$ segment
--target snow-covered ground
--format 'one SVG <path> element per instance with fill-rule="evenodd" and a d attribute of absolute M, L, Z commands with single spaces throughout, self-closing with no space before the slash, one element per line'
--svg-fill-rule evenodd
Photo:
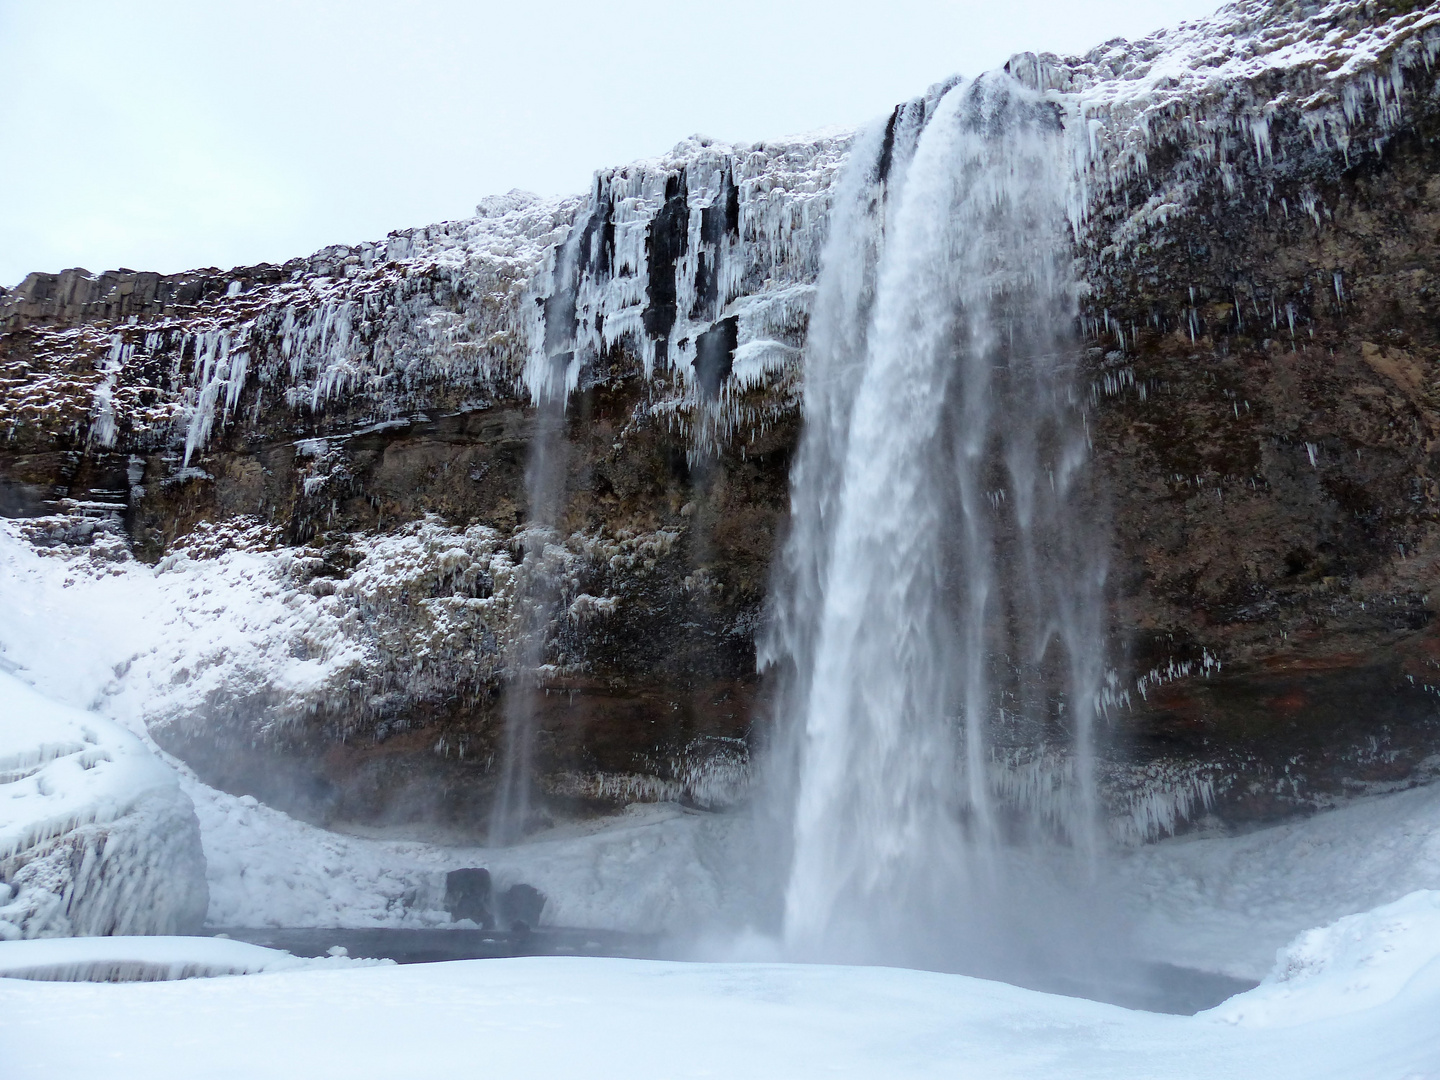
<path fill-rule="evenodd" d="M 689 964 L 609 959 L 531 958 L 111 985 L 0 980 L 0 1038 L 7 1077 L 212 1078 L 496 1077 L 744 1077 L 748 1078 L 875 1077 L 1211 1078 L 1424 1080 L 1440 1074 L 1440 895 L 1427 891 L 1299 938 L 1263 985 L 1193 1018 L 1147 1013 L 960 976 L 894 969 L 764 964 Z"/>
<path fill-rule="evenodd" d="M 1416 889 L 1440 889 L 1440 784 L 1359 800 L 1314 816 L 1236 837 L 1170 840 L 1126 851 L 1119 869 L 1132 905 L 1137 951 L 1152 958 L 1242 977 L 1260 978 L 1270 968 L 1276 949 L 1302 931 L 1388 902 Z"/>

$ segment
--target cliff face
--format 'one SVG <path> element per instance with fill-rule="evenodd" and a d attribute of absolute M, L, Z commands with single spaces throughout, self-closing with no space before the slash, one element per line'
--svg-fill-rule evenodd
<path fill-rule="evenodd" d="M 754 648 L 800 420 L 801 352 L 834 179 L 851 141 L 834 137 L 750 146 L 684 143 L 664 158 L 599 173 L 588 197 L 548 201 L 515 193 L 483 203 L 474 217 L 274 266 L 181 274 L 34 275 L 0 300 L 0 507 L 39 545 L 83 544 L 119 520 L 134 552 L 176 583 L 176 609 L 198 626 L 204 604 L 179 597 L 187 580 L 227 599 L 210 617 L 245 623 L 245 641 L 178 635 L 173 654 L 136 663 L 169 666 L 148 717 L 158 738 L 214 782 L 323 819 L 483 821 L 492 801 L 503 692 L 518 693 L 515 601 L 541 573 L 559 593 L 535 694 L 538 783 L 553 816 L 649 797 L 722 805 L 743 795 L 750 743 L 765 718 Z M 1111 570 L 1117 763 L 1109 779 L 1117 802 L 1141 800 L 1151 780 L 1181 781 L 1167 812 L 1210 796 L 1227 819 L 1275 813 L 1367 784 L 1406 782 L 1435 770 L 1440 661 L 1429 593 L 1440 556 L 1433 449 L 1440 445 L 1434 249 L 1440 233 L 1440 116 L 1434 77 L 1440 12 L 1344 1 L 1325 5 L 1243 3 L 1181 30 L 1067 59 L 1022 54 L 1008 68 L 1064 116 L 1075 163 L 1075 234 L 1096 491 L 1113 523 Z M 526 479 L 544 387 L 560 384 L 567 400 L 555 467 L 565 495 L 556 522 L 536 522 Z M 939 89 L 896 110 L 891 125 L 925 123 Z"/>
<path fill-rule="evenodd" d="M 670 157 L 598 175 L 591 198 L 547 202 L 516 194 L 482 203 L 477 217 L 277 266 L 183 275 L 34 275 L 4 301 L 3 494 L 6 514 L 37 517 L 25 530 L 41 544 L 87 539 L 93 528 L 67 518 L 119 516 L 137 555 L 182 575 L 238 549 L 261 558 L 260 581 L 233 586 L 224 618 L 244 622 L 259 647 L 177 642 L 176 683 L 149 710 L 156 735 L 214 780 L 322 818 L 435 817 L 473 826 L 489 813 L 500 734 L 502 690 L 517 675 L 515 601 L 535 571 L 559 581 L 560 614 L 547 636 L 537 769 L 556 812 L 653 797 L 731 798 L 743 781 L 755 674 L 753 634 L 764 598 L 772 535 L 787 506 L 787 464 L 798 421 L 798 358 L 833 176 L 849 140 L 842 138 L 737 148 L 684 143 Z M 537 423 L 532 393 L 556 363 L 567 387 L 561 515 L 552 528 L 533 522 L 525 477 Z M 276 590 L 288 594 L 294 618 L 245 617 Z M 522 545 L 539 533 L 550 542 L 540 568 L 522 566 Z M 315 663 L 300 683 L 277 674 L 293 654 Z M 557 345 L 555 308 L 569 301 L 573 327 Z M 564 247 L 584 237 L 584 262 L 566 261 Z"/>
<path fill-rule="evenodd" d="M 1082 243 L 1094 366 L 1094 446 L 1113 512 L 1115 620 L 1144 701 L 1121 716 L 1142 754 L 1213 760 L 1227 814 L 1265 814 L 1330 793 L 1433 775 L 1440 668 L 1430 592 L 1436 579 L 1435 288 L 1440 126 L 1433 72 L 1435 11 L 1371 5 L 1275 6 L 1244 32 L 1204 43 L 1170 101 L 1128 111 L 1149 127 L 1144 171 L 1115 173 Z"/>

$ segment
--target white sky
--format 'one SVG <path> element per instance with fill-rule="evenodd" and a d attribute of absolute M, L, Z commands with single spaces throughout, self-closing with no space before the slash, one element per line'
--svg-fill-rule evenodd
<path fill-rule="evenodd" d="M 513 0 L 0 0 L 0 132 L 0 284 L 15 284 L 30 270 L 134 268 L 164 271 L 284 260 L 331 243 L 378 239 L 391 229 L 470 215 L 479 197 L 519 187 L 547 194 L 585 191 L 594 169 L 661 153 L 690 133 L 747 142 L 826 126 L 860 124 L 954 73 L 974 75 L 1023 50 L 1080 53 L 1114 36 L 1135 37 L 1212 11 L 1219 0 L 708 0 Z"/>

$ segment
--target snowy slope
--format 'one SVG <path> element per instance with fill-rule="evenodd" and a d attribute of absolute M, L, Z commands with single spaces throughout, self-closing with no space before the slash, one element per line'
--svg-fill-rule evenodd
<path fill-rule="evenodd" d="M 1440 940 L 1440 891 L 1426 890 L 1412 893 L 1396 901 L 1305 932 L 1277 953 L 1274 966 L 1260 986 L 1215 1008 L 1211 1014 L 1224 1022 L 1253 1028 L 1300 1025 L 1382 1007 L 1404 994 L 1412 983 L 1436 987 L 1437 944 Z"/>
<path fill-rule="evenodd" d="M 677 964 L 645 961 L 539 958 L 257 975 L 186 982 L 97 985 L 0 981 L 0 1033 L 9 1077 L 105 1076 L 111 1079 L 179 1077 L 427 1077 L 481 1073 L 490 1077 L 776 1077 L 1107 1078 L 1222 1078 L 1424 1080 L 1440 1073 L 1440 938 L 1436 893 L 1421 893 L 1366 917 L 1305 937 L 1268 983 L 1195 1018 L 1151 1014 L 959 976 L 893 969 L 753 964 Z"/>
<path fill-rule="evenodd" d="M 133 559 L 116 523 L 100 521 L 86 543 L 51 542 L 51 533 L 73 536 L 74 516 L 0 522 L 0 602 L 8 616 L 0 624 L 0 657 L 49 694 L 85 709 L 100 706 L 139 733 L 172 723 L 183 732 L 224 727 L 259 741 L 312 722 L 317 710 L 333 718 L 350 717 L 370 737 L 406 727 L 406 712 L 468 692 L 482 693 L 510 674 L 517 626 L 512 617 L 518 580 L 512 534 L 482 525 L 451 526 L 429 517 L 387 533 L 351 535 L 347 548 L 360 565 L 340 578 L 315 575 L 322 560 L 315 550 L 277 546 L 274 529 L 248 517 L 200 527 L 153 567 Z M 625 586 L 655 573 L 656 558 L 676 542 L 676 531 L 661 529 L 622 536 L 578 535 L 546 547 L 545 570 L 560 579 L 561 618 L 582 621 L 606 610 Z M 677 774 L 677 780 L 598 772 L 564 774 L 571 796 L 640 784 L 636 797 L 716 799 L 734 771 L 717 755 Z M 435 746 L 436 754 L 465 756 L 464 741 Z M 572 653 L 557 649 L 561 663 L 577 663 Z M 345 737 L 332 726 L 327 738 Z"/>
<path fill-rule="evenodd" d="M 434 525 L 375 540 L 363 573 L 343 592 L 320 596 L 297 585 L 287 574 L 294 552 L 233 549 L 211 559 L 174 555 L 155 569 L 131 559 L 122 542 L 102 539 L 85 547 L 35 548 L 19 534 L 34 523 L 0 522 L 0 662 L 51 699 L 112 717 L 148 742 L 147 725 L 195 713 L 211 695 L 235 695 L 258 679 L 288 697 L 293 713 L 348 684 L 362 662 L 378 668 L 384 644 L 357 612 L 406 587 L 412 575 L 430 573 L 435 560 L 455 564 L 480 559 L 501 583 L 486 608 L 505 603 L 504 572 L 483 529 L 457 530 Z M 199 815 L 210 885 L 210 925 L 426 926 L 449 919 L 440 909 L 445 871 L 462 866 L 489 865 L 502 886 L 513 880 L 534 884 L 549 895 L 548 922 L 638 930 L 679 929 L 728 907 L 746 885 L 723 871 L 733 839 L 726 820 L 688 815 L 673 806 L 640 807 L 597 832 L 582 830 L 514 850 L 496 852 L 344 836 L 310 826 L 271 808 L 209 788 L 176 760 L 166 782 L 180 784 Z M 424 678 L 426 650 L 441 651 L 456 614 L 441 601 L 422 607 L 424 630 L 390 647 L 414 678 Z M 485 617 L 473 604 L 457 599 L 458 617 Z"/>

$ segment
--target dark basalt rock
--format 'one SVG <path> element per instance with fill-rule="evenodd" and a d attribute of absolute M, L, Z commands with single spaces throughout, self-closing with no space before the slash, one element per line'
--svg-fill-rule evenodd
<path fill-rule="evenodd" d="M 719 322 L 712 329 L 698 336 L 695 368 L 703 394 L 709 400 L 715 400 L 719 395 L 721 386 L 731 374 L 734 356 L 738 341 L 738 318 L 730 317 Z"/>
<path fill-rule="evenodd" d="M 544 894 L 532 886 L 521 883 L 509 886 L 496 900 L 497 919 L 502 929 L 522 933 L 536 928 L 539 924 L 542 912 L 547 900 Z"/>
<path fill-rule="evenodd" d="M 469 920 L 486 929 L 493 925 L 491 876 L 486 868 L 462 868 L 447 873 L 444 903 L 444 907 L 454 921 Z"/>
<path fill-rule="evenodd" d="M 652 339 L 661 340 L 667 338 L 677 319 L 677 297 L 675 265 L 688 248 L 690 213 L 686 193 L 685 175 L 681 172 L 667 179 L 664 203 L 652 220 L 646 238 L 646 257 L 650 275 L 647 290 L 648 303 L 641 316 L 645 331 Z"/>

